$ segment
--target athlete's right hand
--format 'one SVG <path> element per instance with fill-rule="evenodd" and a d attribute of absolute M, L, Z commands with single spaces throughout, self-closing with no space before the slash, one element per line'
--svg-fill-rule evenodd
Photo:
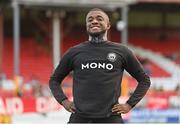
<path fill-rule="evenodd" d="M 74 113 L 75 111 L 75 107 L 73 102 L 68 100 L 69 99 L 66 99 L 62 101 L 62 106 L 68 111 Z"/>

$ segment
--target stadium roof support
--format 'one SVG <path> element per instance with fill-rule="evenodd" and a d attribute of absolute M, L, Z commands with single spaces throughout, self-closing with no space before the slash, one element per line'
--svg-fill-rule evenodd
<path fill-rule="evenodd" d="M 128 6 L 123 6 L 122 9 L 121 14 L 122 12 L 121 16 L 122 14 L 122 20 L 124 24 L 124 27 L 122 31 L 120 32 L 122 33 L 121 37 L 121 41 L 123 44 L 127 44 L 128 42 Z"/>
<path fill-rule="evenodd" d="M 137 0 L 140 2 L 146 2 L 153 3 L 151 2 L 160 3 L 180 3 L 180 0 Z"/>
<path fill-rule="evenodd" d="M 61 6 L 66 7 L 94 7 L 99 6 L 97 7 L 111 8 L 115 8 L 119 7 L 118 8 L 122 6 L 135 3 L 138 0 L 15 0 L 19 2 L 18 3 L 25 5 L 30 5 L 37 6 L 41 5 L 42 6 L 54 6 L 63 7 Z"/>
<path fill-rule="evenodd" d="M 60 31 L 61 27 L 60 23 L 61 24 L 60 22 L 62 20 L 58 18 L 60 18 L 60 17 L 59 13 L 56 11 L 54 11 L 53 14 L 53 25 L 52 23 L 53 27 L 53 65 L 54 69 L 55 69 L 59 62 L 60 58 L 60 52 L 61 52 L 60 47 L 61 49 L 60 44 L 61 46 L 60 41 L 61 41 L 60 34 L 61 34 L 60 32 L 61 30 Z M 57 52 L 58 50 L 59 52 Z"/>
<path fill-rule="evenodd" d="M 2 68 L 3 54 L 3 13 L 0 7 L 0 75 L 2 72 Z"/>
<path fill-rule="evenodd" d="M 14 45 L 14 75 L 19 75 L 20 73 L 20 65 L 19 67 L 20 63 L 20 8 L 18 2 L 14 1 L 13 2 L 12 4 L 13 8 L 13 24 L 14 28 L 13 29 Z"/>

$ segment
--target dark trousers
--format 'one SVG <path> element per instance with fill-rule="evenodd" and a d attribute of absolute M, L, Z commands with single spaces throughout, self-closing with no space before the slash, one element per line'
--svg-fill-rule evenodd
<path fill-rule="evenodd" d="M 124 123 L 122 117 L 119 115 L 111 115 L 110 117 L 104 118 L 87 118 L 81 117 L 78 115 L 74 113 L 72 113 L 69 119 L 69 120 L 68 124 L 73 123 L 119 123 L 123 124 Z"/>

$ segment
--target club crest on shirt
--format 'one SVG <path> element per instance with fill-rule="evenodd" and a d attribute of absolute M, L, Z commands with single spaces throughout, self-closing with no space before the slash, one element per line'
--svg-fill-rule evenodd
<path fill-rule="evenodd" d="M 112 53 L 108 53 L 107 58 L 109 61 L 114 62 L 115 62 L 117 57 L 116 53 L 110 52 Z"/>

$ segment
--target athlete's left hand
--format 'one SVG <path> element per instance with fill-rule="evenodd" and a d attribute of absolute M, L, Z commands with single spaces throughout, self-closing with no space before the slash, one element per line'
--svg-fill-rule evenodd
<path fill-rule="evenodd" d="M 119 114 L 123 114 L 128 113 L 131 109 L 132 108 L 129 104 L 125 103 L 126 104 L 117 104 L 113 106 L 112 111 L 113 112 L 117 112 Z"/>

